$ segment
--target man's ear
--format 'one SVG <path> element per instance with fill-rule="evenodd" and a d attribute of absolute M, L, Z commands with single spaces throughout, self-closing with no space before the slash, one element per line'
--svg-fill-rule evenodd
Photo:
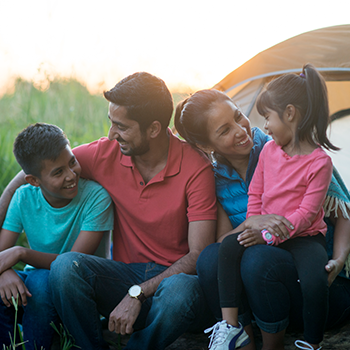
<path fill-rule="evenodd" d="M 159 134 L 161 131 L 162 127 L 160 122 L 156 120 L 152 122 L 147 129 L 149 137 L 152 138 L 156 138 Z"/>
<path fill-rule="evenodd" d="M 39 178 L 33 175 L 29 174 L 30 175 L 25 175 L 25 180 L 31 185 L 37 187 L 39 187 L 40 183 L 40 182 Z"/>

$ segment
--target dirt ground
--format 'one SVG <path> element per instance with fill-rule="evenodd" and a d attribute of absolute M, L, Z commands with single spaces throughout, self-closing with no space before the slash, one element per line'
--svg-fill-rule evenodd
<path fill-rule="evenodd" d="M 322 350 L 350 350 L 350 319 L 349 322 L 338 328 L 326 332 L 322 346 Z M 186 333 L 175 341 L 172 345 L 168 346 L 165 350 L 207 350 L 209 342 L 208 335 L 202 334 L 192 334 Z M 287 332 L 285 339 L 285 350 L 293 350 L 297 349 L 294 345 L 294 341 L 298 339 L 303 339 L 302 334 L 293 332 Z M 261 349 L 262 345 L 260 333 L 257 327 L 254 327 L 255 339 L 257 347 L 257 350 Z M 105 333 L 107 339 L 116 341 L 117 338 L 114 335 Z M 128 337 L 121 337 L 121 343 L 122 347 L 126 345 Z M 117 350 L 117 347 L 111 346 L 110 350 Z"/>

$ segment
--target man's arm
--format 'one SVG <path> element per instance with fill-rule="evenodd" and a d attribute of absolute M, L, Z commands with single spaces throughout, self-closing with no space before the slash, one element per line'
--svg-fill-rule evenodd
<path fill-rule="evenodd" d="M 21 170 L 11 181 L 4 190 L 0 198 L 0 227 L 1 227 L 4 221 L 8 207 L 12 198 L 13 194 L 15 193 L 16 189 L 22 185 L 27 183 L 25 179 L 25 173 Z"/>
<path fill-rule="evenodd" d="M 216 220 L 206 220 L 204 221 L 195 221 L 189 223 L 188 243 L 189 243 L 189 252 L 173 264 L 167 269 L 158 275 L 145 282 L 140 285 L 146 297 L 150 297 L 154 295 L 160 283 L 163 279 L 179 273 L 194 274 L 196 273 L 196 262 L 199 255 L 204 248 L 215 241 Z M 128 334 L 132 333 L 134 324 L 138 316 L 141 309 L 141 303 L 139 300 L 132 298 L 127 294 L 111 313 L 109 321 L 109 330 L 122 334 Z"/>

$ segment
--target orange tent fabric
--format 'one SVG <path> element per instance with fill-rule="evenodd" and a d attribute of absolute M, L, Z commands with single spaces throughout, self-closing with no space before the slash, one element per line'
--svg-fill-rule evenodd
<path fill-rule="evenodd" d="M 316 30 L 301 34 L 278 44 L 260 53 L 232 72 L 219 82 L 213 88 L 224 92 L 228 95 L 240 106 L 242 110 L 251 120 L 253 125 L 262 127 L 263 119 L 258 114 L 255 108 L 255 101 L 257 96 L 268 82 L 275 77 L 288 72 L 300 72 L 302 67 L 306 63 L 312 63 L 324 77 L 326 81 L 329 95 L 330 109 L 331 114 L 350 108 L 350 25 L 341 25 Z"/>

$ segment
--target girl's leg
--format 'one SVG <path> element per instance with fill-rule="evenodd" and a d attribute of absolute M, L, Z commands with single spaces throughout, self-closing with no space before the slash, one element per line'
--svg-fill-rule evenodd
<path fill-rule="evenodd" d="M 223 319 L 233 326 L 238 327 L 238 309 L 243 291 L 243 281 L 242 283 L 240 268 L 242 256 L 245 249 L 237 240 L 238 233 L 229 236 L 224 239 L 220 246 L 219 252 L 218 271 L 218 281 L 220 300 L 220 307 L 221 305 Z"/>
<path fill-rule="evenodd" d="M 303 305 L 304 335 L 306 341 L 310 344 L 316 346 L 322 341 L 328 314 L 328 276 L 325 267 L 328 261 L 328 257 L 325 248 L 325 238 L 321 233 L 316 236 L 298 237 L 282 243 L 280 247 L 291 252 L 298 274 L 302 291 Z"/>

